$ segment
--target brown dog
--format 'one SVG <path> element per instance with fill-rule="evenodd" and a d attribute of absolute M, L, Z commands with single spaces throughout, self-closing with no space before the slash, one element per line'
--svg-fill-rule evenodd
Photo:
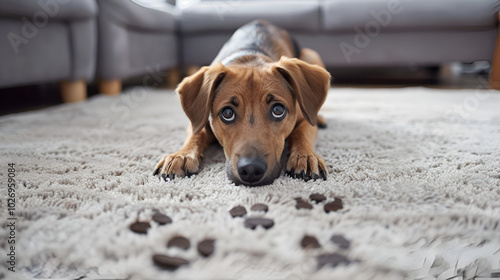
<path fill-rule="evenodd" d="M 288 175 L 306 180 L 322 178 L 326 180 L 326 167 L 324 162 L 314 151 L 314 144 L 317 134 L 318 112 L 326 98 L 331 76 L 324 68 L 319 56 L 315 51 L 308 49 L 301 50 L 300 55 L 294 52 L 295 45 L 287 32 L 261 20 L 257 20 L 239 28 L 221 50 L 211 66 L 203 67 L 196 73 L 184 79 L 177 88 L 182 106 L 191 122 L 188 128 L 188 136 L 182 149 L 173 154 L 165 156 L 156 166 L 154 175 L 160 175 L 163 179 L 187 176 L 197 172 L 205 148 L 217 139 L 224 149 L 228 177 L 235 183 L 253 186 L 270 184 L 280 175 L 285 157 L 285 140 L 288 140 L 289 152 L 286 169 Z M 302 60 L 297 59 L 293 56 L 299 56 Z"/>

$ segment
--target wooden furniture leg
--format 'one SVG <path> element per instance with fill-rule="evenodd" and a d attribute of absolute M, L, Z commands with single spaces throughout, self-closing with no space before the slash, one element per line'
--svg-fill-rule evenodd
<path fill-rule="evenodd" d="M 496 42 L 493 59 L 491 68 L 490 77 L 490 87 L 491 89 L 500 90 L 500 24 L 499 25 Z M 499 23 L 500 23 L 500 13 L 498 13 L 498 17 Z"/>
<path fill-rule="evenodd" d="M 77 80 L 79 81 L 61 81 L 60 84 L 60 90 L 63 102 L 65 103 L 69 103 L 78 102 L 86 100 L 87 96 L 87 92 L 86 85 L 85 81 L 81 80 Z"/>
<path fill-rule="evenodd" d="M 121 80 L 117 79 L 113 80 L 100 80 L 99 83 L 99 92 L 106 95 L 117 95 L 121 93 L 122 89 L 122 84 Z"/>

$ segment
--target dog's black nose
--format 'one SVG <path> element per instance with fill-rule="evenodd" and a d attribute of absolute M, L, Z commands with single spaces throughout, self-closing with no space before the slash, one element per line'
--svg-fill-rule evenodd
<path fill-rule="evenodd" d="M 258 158 L 253 158 L 243 157 L 238 160 L 237 166 L 237 170 L 240 178 L 244 183 L 248 183 L 250 184 L 258 182 L 262 179 L 267 169 L 267 164 L 265 160 Z"/>

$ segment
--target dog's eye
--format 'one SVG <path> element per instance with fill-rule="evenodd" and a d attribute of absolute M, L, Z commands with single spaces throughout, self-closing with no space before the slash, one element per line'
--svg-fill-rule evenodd
<path fill-rule="evenodd" d="M 226 107 L 222 109 L 220 113 L 220 118 L 226 123 L 232 123 L 235 119 L 235 114 L 232 108 L 228 107 Z"/>
<path fill-rule="evenodd" d="M 284 106 L 285 105 L 280 104 L 276 104 L 272 107 L 272 111 L 271 112 L 273 117 L 278 120 L 282 120 L 286 114 L 286 110 Z"/>

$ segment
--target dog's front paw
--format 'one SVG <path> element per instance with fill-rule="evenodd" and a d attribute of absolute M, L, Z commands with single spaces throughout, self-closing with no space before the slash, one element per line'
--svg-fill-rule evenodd
<path fill-rule="evenodd" d="M 182 150 L 173 154 L 164 156 L 156 166 L 153 174 L 154 176 L 158 175 L 166 181 L 167 181 L 167 178 L 173 180 L 176 176 L 181 177 L 190 176 L 198 172 L 201 156 L 191 152 L 182 151 Z"/>
<path fill-rule="evenodd" d="M 315 180 L 321 178 L 326 181 L 327 175 L 326 166 L 322 158 L 318 156 L 313 152 L 308 153 L 298 151 L 300 152 L 291 152 L 290 156 L 289 156 L 286 170 L 286 174 L 294 178 L 300 178 L 307 182 L 312 179 Z"/>

